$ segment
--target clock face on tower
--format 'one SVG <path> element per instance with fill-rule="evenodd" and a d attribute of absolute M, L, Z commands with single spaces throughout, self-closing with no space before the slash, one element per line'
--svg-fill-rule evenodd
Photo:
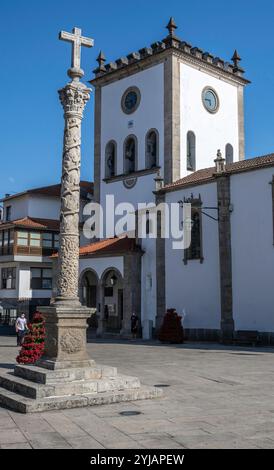
<path fill-rule="evenodd" d="M 133 113 L 138 107 L 140 103 L 141 97 L 140 90 L 136 87 L 129 87 L 124 93 L 122 97 L 121 104 L 122 110 L 123 108 L 124 113 L 129 114 Z"/>
<path fill-rule="evenodd" d="M 128 111 L 132 111 L 133 108 L 135 108 L 137 101 L 137 96 L 136 92 L 132 91 L 128 93 L 125 98 L 125 106 Z"/>
<path fill-rule="evenodd" d="M 218 111 L 219 107 L 219 99 L 217 93 L 212 89 L 207 87 L 203 90 L 202 97 L 203 104 L 206 110 L 211 113 L 215 113 Z"/>

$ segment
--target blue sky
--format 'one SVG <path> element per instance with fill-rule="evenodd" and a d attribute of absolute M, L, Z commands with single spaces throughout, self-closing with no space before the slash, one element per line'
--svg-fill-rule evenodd
<path fill-rule="evenodd" d="M 62 29 L 69 31 L 75 26 L 83 28 L 83 35 L 95 38 L 95 48 L 83 50 L 82 61 L 86 80 L 92 78 L 92 71 L 96 65 L 95 60 L 100 49 L 104 50 L 107 60 L 114 60 L 164 37 L 166 33 L 165 27 L 170 16 L 174 16 L 178 27 L 177 33 L 180 38 L 227 60 L 231 58 L 236 47 L 243 59 L 242 65 L 252 83 L 247 88 L 245 98 L 246 138 L 246 154 L 250 157 L 274 152 L 274 43 L 273 34 L 274 0 L 231 0 L 227 2 L 216 0 L 196 0 L 192 2 L 184 0 L 131 1 L 119 0 L 114 1 L 82 0 L 1 0 L 0 8 L 1 24 L 1 69 L 0 78 L 1 88 L 0 195 L 17 192 L 27 188 L 56 183 L 60 181 L 63 125 L 63 115 L 56 91 L 67 82 L 66 71 L 70 64 L 70 46 L 58 40 L 58 32 Z M 82 179 L 93 179 L 93 96 L 87 107 L 83 124 L 82 169 Z"/>

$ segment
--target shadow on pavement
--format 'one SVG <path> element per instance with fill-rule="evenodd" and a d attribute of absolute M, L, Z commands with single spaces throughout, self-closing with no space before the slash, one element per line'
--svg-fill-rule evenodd
<path fill-rule="evenodd" d="M 177 349 L 188 350 L 193 350 L 204 351 L 229 352 L 236 355 L 257 355 L 261 353 L 274 353 L 274 348 L 270 346 L 247 346 L 243 345 L 239 346 L 231 345 L 225 345 L 218 343 L 204 343 L 186 342 L 182 344 L 162 343 L 157 340 L 149 340 L 147 341 L 139 339 L 135 340 L 117 338 L 106 339 L 108 338 L 98 338 L 88 337 L 87 342 L 89 344 L 106 344 L 129 345 L 136 346 L 159 347 L 165 347 Z M 253 353 L 251 354 L 244 354 L 246 353 Z"/>

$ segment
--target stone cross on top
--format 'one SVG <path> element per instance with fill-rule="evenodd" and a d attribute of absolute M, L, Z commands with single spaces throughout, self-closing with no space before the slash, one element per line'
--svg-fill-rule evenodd
<path fill-rule="evenodd" d="M 81 35 L 82 33 L 81 29 L 74 27 L 72 33 L 69 33 L 62 30 L 59 34 L 59 39 L 72 43 L 72 52 L 71 69 L 69 69 L 68 74 L 72 79 L 76 78 L 80 78 L 85 74 L 81 69 L 81 46 L 92 47 L 94 46 L 94 40 Z"/>

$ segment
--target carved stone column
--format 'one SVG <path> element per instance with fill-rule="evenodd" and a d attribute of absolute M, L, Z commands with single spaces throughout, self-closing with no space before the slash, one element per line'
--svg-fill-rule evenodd
<path fill-rule="evenodd" d="M 56 297 L 51 306 L 41 309 L 46 321 L 45 353 L 39 365 L 53 369 L 57 368 L 85 366 L 94 362 L 89 360 L 86 350 L 86 337 L 87 319 L 91 313 L 90 309 L 81 306 L 78 295 L 79 259 L 79 216 L 80 182 L 81 138 L 81 123 L 85 106 L 90 97 L 90 89 L 79 81 L 79 74 L 76 74 L 71 82 L 58 92 L 64 111 L 65 122 L 62 167 L 61 194 L 60 225 L 60 242 L 56 286 Z"/>
<path fill-rule="evenodd" d="M 59 91 L 60 100 L 63 106 L 65 122 L 62 170 L 61 200 L 60 223 L 60 241 L 57 284 L 57 294 L 56 303 L 60 304 L 79 305 L 78 290 L 79 264 L 79 211 L 80 189 L 81 127 L 81 122 L 85 105 L 90 98 L 89 94 L 90 90 L 79 82 L 73 82 Z"/>

